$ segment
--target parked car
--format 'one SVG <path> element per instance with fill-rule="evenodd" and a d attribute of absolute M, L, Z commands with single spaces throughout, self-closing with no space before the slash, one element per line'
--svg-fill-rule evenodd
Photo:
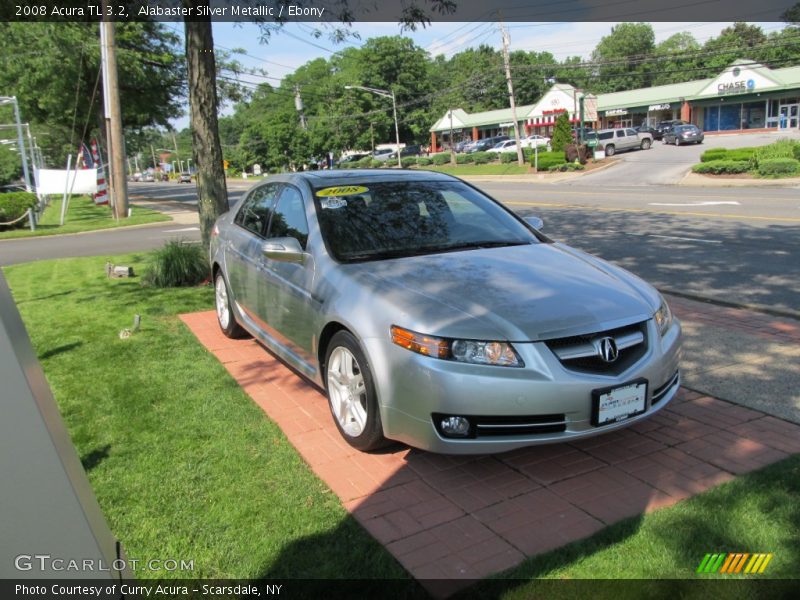
<path fill-rule="evenodd" d="M 472 143 L 472 140 L 464 140 L 460 142 L 459 142 L 455 145 L 454 150 L 456 153 L 460 153 L 465 152 L 465 150 L 466 146 Z"/>
<path fill-rule="evenodd" d="M 481 151 L 486 151 L 503 141 L 510 140 L 509 136 L 503 135 L 499 136 L 495 136 L 479 140 L 468 146 L 465 150 L 465 152 L 470 153 Z"/>
<path fill-rule="evenodd" d="M 675 126 L 680 125 L 687 124 L 686 122 L 679 119 L 674 120 L 667 120 L 659 122 L 656 126 L 656 130 L 660 132 L 660 139 L 669 131 Z"/>
<path fill-rule="evenodd" d="M 178 177 L 177 182 L 180 183 L 191 183 L 192 181 L 192 177 L 190 173 L 188 172 L 182 172 Z"/>
<path fill-rule="evenodd" d="M 142 181 L 147 182 L 155 182 L 155 177 L 153 173 L 152 172 L 148 172 L 143 175 Z"/>
<path fill-rule="evenodd" d="M 354 163 L 364 158 L 371 156 L 369 153 L 355 153 L 342 158 L 338 161 L 337 165 L 341 167 L 345 167 L 350 166 Z"/>
<path fill-rule="evenodd" d="M 495 153 L 510 152 L 516 152 L 516 141 L 512 139 L 508 140 L 502 141 L 493 146 L 486 151 Z"/>
<path fill-rule="evenodd" d="M 616 152 L 625 150 L 638 149 L 646 150 L 651 147 L 653 139 L 652 135 L 647 133 L 638 133 L 634 128 L 617 128 L 615 129 L 606 129 L 597 131 L 598 146 L 604 150 L 606 156 L 613 156 Z"/>
<path fill-rule="evenodd" d="M 210 247 L 216 314 L 223 334 L 233 337 L 249 333 L 292 368 L 326 391 L 334 422 L 346 442 L 361 450 L 371 450 L 391 438 L 429 451 L 459 454 L 502 452 L 527 445 L 562 442 L 612 431 L 641 421 L 666 406 L 678 391 L 681 327 L 658 292 L 636 276 L 615 265 L 552 240 L 541 233 L 541 220 L 525 219 L 471 185 L 443 173 L 384 169 L 316 171 L 282 174 L 256 185 L 213 225 Z"/>
<path fill-rule="evenodd" d="M 532 148 L 537 147 L 541 148 L 545 148 L 550 145 L 551 140 L 549 137 L 538 135 L 529 135 L 521 140 L 522 145 L 525 147 Z"/>
<path fill-rule="evenodd" d="M 400 149 L 400 156 L 401 158 L 409 156 L 419 156 L 422 152 L 421 146 L 417 144 L 413 145 L 408 145 Z M 390 155 L 390 159 L 391 158 L 397 159 L 397 153 L 393 151 Z"/>
<path fill-rule="evenodd" d="M 589 126 L 585 126 L 581 128 L 575 127 L 572 128 L 572 136 L 573 140 L 577 140 L 580 133 L 582 133 L 584 140 L 588 137 L 587 136 L 595 132 L 593 128 Z"/>
<path fill-rule="evenodd" d="M 135 172 L 132 177 L 132 181 L 137 182 L 139 182 L 143 180 L 143 174 L 140 172 Z"/>
<path fill-rule="evenodd" d="M 639 126 L 635 128 L 638 133 L 647 133 L 651 134 L 654 140 L 660 140 L 663 136 L 663 131 L 644 123 Z"/>
<path fill-rule="evenodd" d="M 394 149 L 388 148 L 387 149 L 375 150 L 372 154 L 373 160 L 386 161 L 390 159 L 394 153 Z"/>
<path fill-rule="evenodd" d="M 673 143 L 677 145 L 692 143 L 702 144 L 704 137 L 704 133 L 696 126 L 691 124 L 675 126 L 664 134 L 663 139 L 663 144 Z"/>

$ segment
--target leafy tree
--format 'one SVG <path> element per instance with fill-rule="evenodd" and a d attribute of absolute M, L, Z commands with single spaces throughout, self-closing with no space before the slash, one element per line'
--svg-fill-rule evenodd
<path fill-rule="evenodd" d="M 594 89 L 598 92 L 609 92 L 650 86 L 652 79 L 651 66 L 643 62 L 653 53 L 655 46 L 655 36 L 651 25 L 647 23 L 622 23 L 613 27 L 610 34 L 602 38 L 592 54 L 593 61 L 600 63 L 597 68 L 598 81 Z"/>
<path fill-rule="evenodd" d="M 707 70 L 703 73 L 697 74 L 693 76 L 712 76 L 736 61 L 742 59 L 760 60 L 762 51 L 767 38 L 760 26 L 738 22 L 731 26 L 723 29 L 719 36 L 709 39 L 703 46 L 704 56 L 702 66 Z"/>
<path fill-rule="evenodd" d="M 21 160 L 19 154 L 10 149 L 8 145 L 0 144 L 0 186 L 6 185 L 18 179 L 22 173 L 22 169 Z"/>
<path fill-rule="evenodd" d="M 553 152 L 561 152 L 565 150 L 565 146 L 573 142 L 572 131 L 567 113 L 563 111 L 556 119 L 553 134 L 551 138 L 551 146 Z"/>
<path fill-rule="evenodd" d="M 698 54 L 701 47 L 692 34 L 687 32 L 679 32 L 671 36 L 657 45 L 653 54 L 657 62 L 652 66 L 653 76 L 652 85 L 665 85 L 685 81 L 688 73 L 694 72 L 704 59 Z"/>
<path fill-rule="evenodd" d="M 15 95 L 18 99 L 22 118 L 29 122 L 46 156 L 60 165 L 68 153 L 74 154 L 85 128 L 88 136 L 105 137 L 97 133 L 104 127 L 102 97 L 102 86 L 98 80 L 100 61 L 99 32 L 97 23 L 0 22 L 0 47 L 4 58 L 0 70 L 0 87 L 5 95 Z M 128 131 L 138 131 L 154 125 L 167 126 L 169 119 L 180 115 L 184 81 L 184 69 L 177 36 L 160 23 L 150 22 L 117 23 L 116 38 L 123 126 Z"/>

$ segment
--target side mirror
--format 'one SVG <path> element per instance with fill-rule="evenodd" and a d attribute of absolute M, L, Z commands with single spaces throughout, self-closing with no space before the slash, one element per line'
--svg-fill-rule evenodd
<path fill-rule="evenodd" d="M 292 237 L 282 237 L 266 240 L 262 246 L 262 252 L 268 259 L 284 262 L 303 263 L 305 260 L 305 253 L 298 240 Z"/>
<path fill-rule="evenodd" d="M 542 219 L 538 217 L 533 216 L 529 216 L 524 218 L 525 222 L 532 227 L 537 230 L 542 230 L 544 224 Z"/>

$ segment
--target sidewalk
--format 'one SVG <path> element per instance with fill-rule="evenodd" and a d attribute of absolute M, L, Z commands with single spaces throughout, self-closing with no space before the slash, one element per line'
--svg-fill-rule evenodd
<path fill-rule="evenodd" d="M 718 392 L 725 400 L 684 388 L 659 414 L 630 428 L 577 442 L 531 447 L 493 456 L 440 456 L 395 445 L 380 453 L 364 454 L 348 446 L 337 432 L 324 396 L 288 369 L 252 339 L 231 340 L 221 335 L 213 311 L 182 315 L 181 319 L 285 434 L 314 472 L 329 486 L 356 520 L 392 553 L 405 568 L 435 595 L 445 596 L 479 579 L 509 568 L 530 557 L 591 535 L 613 523 L 667 506 L 800 451 L 800 426 L 782 419 L 800 420 L 800 373 L 796 365 L 800 350 L 800 322 L 678 298 L 670 298 L 672 308 L 685 327 L 685 358 L 682 366 L 685 382 L 691 389 Z"/>

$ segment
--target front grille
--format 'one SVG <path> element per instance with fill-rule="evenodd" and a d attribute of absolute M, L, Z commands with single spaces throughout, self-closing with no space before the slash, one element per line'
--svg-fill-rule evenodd
<path fill-rule="evenodd" d="M 506 437 L 524 435 L 539 435 L 562 432 L 566 430 L 566 419 L 565 414 L 550 414 L 546 415 L 506 416 L 485 416 L 463 415 L 470 423 L 469 433 L 465 438 L 476 439 L 490 437 Z M 446 415 L 434 413 L 432 419 L 437 431 L 446 438 L 455 439 L 447 434 L 441 430 L 441 421 Z"/>
<path fill-rule="evenodd" d="M 548 340 L 544 342 L 565 368 L 575 371 L 586 373 L 619 374 L 637 362 L 645 353 L 647 349 L 647 321 L 609 330 Z M 611 362 L 606 362 L 598 355 L 598 342 L 607 336 L 615 340 L 619 352 L 617 360 Z"/>

